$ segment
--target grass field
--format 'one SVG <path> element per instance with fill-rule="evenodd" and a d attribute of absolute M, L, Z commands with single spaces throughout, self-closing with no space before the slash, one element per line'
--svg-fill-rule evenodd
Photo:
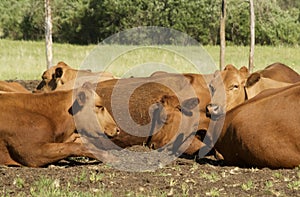
<path fill-rule="evenodd" d="M 13 79 L 40 79 L 41 75 L 46 68 L 45 51 L 45 46 L 44 42 L 21 41 L 0 40 L 0 80 Z M 190 62 L 185 58 L 181 56 L 175 55 L 164 50 L 155 50 L 157 51 L 145 50 L 141 51 L 137 50 L 132 50 L 132 47 L 126 48 L 118 46 L 113 46 L 101 52 L 102 56 L 104 56 L 113 52 L 116 54 L 120 48 L 122 53 L 115 61 L 109 61 L 114 66 L 112 71 L 116 76 L 123 74 L 126 70 L 130 69 L 139 64 L 144 64 L 148 62 L 152 62 L 158 59 L 163 60 L 163 64 L 172 65 L 180 72 L 193 72 L 188 65 Z M 286 47 L 256 46 L 255 51 L 255 70 L 261 69 L 270 64 L 276 62 L 281 62 L 300 72 L 300 47 Z M 66 44 L 53 44 L 53 66 L 59 61 L 63 61 L 73 67 L 79 67 L 89 55 L 97 50 L 96 45 L 82 46 Z M 228 46 L 226 49 L 226 64 L 231 63 L 238 67 L 248 64 L 249 47 L 239 46 Z M 216 65 L 218 65 L 219 59 L 219 46 L 204 46 L 204 48 L 212 58 Z M 190 52 L 197 54 L 198 50 L 189 49 Z M 127 53 L 124 55 L 124 50 Z M 131 50 L 130 53 L 126 51 Z M 143 74 L 150 74 L 146 72 Z"/>

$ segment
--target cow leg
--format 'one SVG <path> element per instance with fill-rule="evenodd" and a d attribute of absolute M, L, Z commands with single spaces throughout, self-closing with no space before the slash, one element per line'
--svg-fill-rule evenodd
<path fill-rule="evenodd" d="M 22 166 L 21 164 L 17 162 L 12 159 L 7 148 L 3 142 L 0 142 L 0 165 L 13 166 Z"/>
<path fill-rule="evenodd" d="M 197 153 L 201 148 L 206 146 L 207 145 L 203 143 L 200 139 L 195 136 L 194 136 L 192 141 L 189 146 L 185 151 L 185 153 L 189 155 L 193 155 Z"/>
<path fill-rule="evenodd" d="M 73 133 L 69 138 L 64 141 L 65 142 L 69 142 L 82 143 L 82 140 L 80 134 L 76 133 Z"/>
<path fill-rule="evenodd" d="M 97 149 L 91 145 L 88 145 L 91 147 L 87 147 L 87 145 L 85 145 L 78 143 L 70 142 L 66 142 L 68 143 L 47 143 L 37 148 L 27 160 L 26 162 L 28 166 L 35 167 L 45 166 L 46 165 L 51 163 L 56 162 L 67 157 L 74 156 L 80 156 L 87 157 L 107 162 L 115 162 L 116 158 L 112 155 L 105 151 Z"/>

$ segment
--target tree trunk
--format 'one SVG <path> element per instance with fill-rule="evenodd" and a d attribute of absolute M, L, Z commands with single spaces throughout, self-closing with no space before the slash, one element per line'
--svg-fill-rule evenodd
<path fill-rule="evenodd" d="M 46 59 L 47 69 L 51 67 L 52 65 L 52 61 L 53 57 L 52 52 L 52 28 L 51 13 L 50 0 L 45 0 L 45 33 L 46 55 Z"/>
<path fill-rule="evenodd" d="M 250 4 L 250 32 L 251 36 L 250 41 L 250 46 L 249 63 L 249 71 L 252 72 L 253 72 L 254 66 L 254 55 L 255 39 L 255 17 L 254 8 L 254 4 L 253 0 L 249 0 Z"/>
<path fill-rule="evenodd" d="M 221 10 L 220 25 L 220 65 L 219 63 L 220 70 L 223 70 L 225 67 L 225 48 L 226 44 L 225 37 L 225 29 L 226 13 L 226 0 L 222 0 Z"/>

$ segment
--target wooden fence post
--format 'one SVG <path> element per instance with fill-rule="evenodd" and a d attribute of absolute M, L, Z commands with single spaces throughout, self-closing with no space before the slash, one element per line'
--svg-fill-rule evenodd
<path fill-rule="evenodd" d="M 250 73 L 253 72 L 254 66 L 254 55 L 255 39 L 255 17 L 254 8 L 254 4 L 253 0 L 249 0 L 250 6 L 250 45 L 249 62 L 249 69 Z"/>
<path fill-rule="evenodd" d="M 222 0 L 221 8 L 220 25 L 220 61 L 219 65 L 221 71 L 222 70 L 225 68 L 225 48 L 226 44 L 225 37 L 225 30 L 226 12 L 226 0 Z"/>
<path fill-rule="evenodd" d="M 46 59 L 47 69 L 51 67 L 52 65 L 53 54 L 52 53 L 52 28 L 51 13 L 50 0 L 45 0 L 45 35 L 46 53 Z"/>

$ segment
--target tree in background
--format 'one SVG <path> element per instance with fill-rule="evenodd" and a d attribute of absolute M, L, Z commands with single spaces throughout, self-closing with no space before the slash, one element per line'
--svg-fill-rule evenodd
<path fill-rule="evenodd" d="M 215 45 L 220 43 L 219 34 L 219 19 L 220 1 L 202 0 L 193 0 L 189 1 L 185 0 L 75 0 L 69 1 L 51 0 L 53 28 L 53 39 L 55 42 L 79 44 L 85 44 L 98 43 L 117 32 L 139 26 L 161 26 L 178 30 L 187 34 L 205 45 Z M 295 45 L 299 45 L 300 41 L 300 17 L 299 1 L 289 0 L 270 0 L 266 1 L 254 1 L 256 24 L 255 32 L 257 44 L 272 45 L 279 45 L 284 44 Z M 18 0 L 18 4 L 10 0 L 0 0 L 0 34 L 1 38 L 32 40 L 42 40 L 44 37 L 44 13 L 43 2 L 39 0 Z M 227 0 L 227 14 L 225 34 L 228 45 L 249 45 L 250 41 L 249 37 L 250 33 L 249 24 L 249 4 L 244 0 Z"/>

